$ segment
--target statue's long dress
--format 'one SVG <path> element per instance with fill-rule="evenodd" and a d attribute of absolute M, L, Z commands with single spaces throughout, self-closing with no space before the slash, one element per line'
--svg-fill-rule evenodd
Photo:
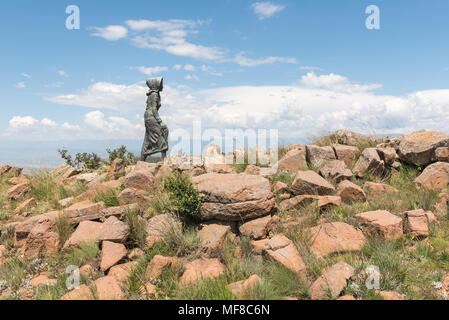
<path fill-rule="evenodd" d="M 162 121 L 159 116 L 158 111 L 161 105 L 160 95 L 158 91 L 151 91 L 148 96 L 147 104 L 147 108 L 144 116 L 146 132 L 142 149 L 141 155 L 142 161 L 153 154 L 162 152 L 166 152 L 168 149 L 168 135 L 169 133 L 167 128 L 162 126 L 163 125 Z"/>

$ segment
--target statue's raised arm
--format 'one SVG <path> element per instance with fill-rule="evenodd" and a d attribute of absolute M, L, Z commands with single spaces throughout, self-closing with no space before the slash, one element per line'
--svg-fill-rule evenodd
<path fill-rule="evenodd" d="M 149 88 L 147 103 L 147 107 L 144 116 L 146 130 L 145 135 L 144 142 L 142 147 L 141 158 L 142 161 L 147 161 L 148 157 L 157 153 L 161 153 L 163 158 L 165 158 L 168 147 L 168 136 L 169 132 L 167 126 L 162 121 L 158 112 L 161 106 L 161 99 L 160 94 L 163 90 L 163 78 L 153 78 L 146 81 Z"/>

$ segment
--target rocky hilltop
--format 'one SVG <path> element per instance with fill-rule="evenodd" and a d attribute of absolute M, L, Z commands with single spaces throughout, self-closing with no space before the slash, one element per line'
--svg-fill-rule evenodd
<path fill-rule="evenodd" d="M 372 299 L 398 300 L 411 299 L 447 299 L 449 292 L 449 217 L 447 208 L 449 197 L 449 136 L 441 132 L 421 131 L 398 137 L 372 137 L 341 130 L 307 145 L 291 145 L 279 149 L 280 160 L 272 167 L 249 164 L 227 164 L 217 145 L 209 145 L 199 160 L 180 154 L 154 164 L 141 162 L 126 166 L 122 159 L 116 159 L 109 165 L 94 171 L 71 167 L 65 164 L 50 172 L 39 172 L 29 175 L 22 174 L 22 169 L 8 165 L 0 165 L 0 299 L 308 299 L 337 299 L 341 300 Z M 244 155 L 245 151 L 236 150 L 233 156 Z"/>

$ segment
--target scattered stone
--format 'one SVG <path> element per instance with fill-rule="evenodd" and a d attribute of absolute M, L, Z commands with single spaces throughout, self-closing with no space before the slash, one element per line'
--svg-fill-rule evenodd
<path fill-rule="evenodd" d="M 259 176 L 240 174 L 223 174 L 209 173 L 193 178 L 192 182 L 197 185 L 197 189 L 202 197 L 201 218 L 203 220 L 238 221 L 270 214 L 275 209 L 275 199 L 268 179 Z"/>
<path fill-rule="evenodd" d="M 403 233 L 403 226 L 402 219 L 394 215 L 387 211 L 383 210 L 377 210 L 368 212 L 360 213 L 355 216 L 357 220 L 370 234 L 377 235 L 387 240 L 392 240 L 400 237 Z"/>
<path fill-rule="evenodd" d="M 331 146 L 320 147 L 316 145 L 307 145 L 306 148 L 307 160 L 314 168 L 319 169 L 328 161 L 331 160 L 336 160 L 336 156 L 334 150 Z"/>
<path fill-rule="evenodd" d="M 285 211 L 293 209 L 298 207 L 307 205 L 311 203 L 316 200 L 320 200 L 321 196 L 313 195 L 300 195 L 295 197 L 284 200 L 279 204 L 280 209 Z"/>
<path fill-rule="evenodd" d="M 18 167 L 13 167 L 9 165 L 5 164 L 6 165 L 0 165 L 0 177 L 2 177 L 8 174 L 13 176 L 16 177 L 20 176 L 22 172 L 23 169 Z"/>
<path fill-rule="evenodd" d="M 428 131 L 423 130 L 407 135 L 402 138 L 398 148 L 398 154 L 401 160 L 411 164 L 425 166 L 436 160 L 435 150 L 440 147 L 449 147 L 449 136 L 442 132 Z"/>
<path fill-rule="evenodd" d="M 160 168 L 159 168 L 155 177 L 157 181 L 162 181 L 171 175 L 172 175 L 173 171 L 173 169 L 168 165 L 163 164 Z"/>
<path fill-rule="evenodd" d="M 147 283 L 146 285 L 141 288 L 140 293 L 141 295 L 146 296 L 151 296 L 155 295 L 156 291 L 157 291 L 157 287 L 154 285 L 150 283 Z"/>
<path fill-rule="evenodd" d="M 147 233 L 146 243 L 148 247 L 152 247 L 155 243 L 163 239 L 166 234 L 173 230 L 178 230 L 176 229 L 182 228 L 181 222 L 174 217 L 173 215 L 169 214 L 161 214 L 163 215 L 158 215 L 150 219 L 147 223 L 146 229 Z"/>
<path fill-rule="evenodd" d="M 441 148 L 436 148 L 435 152 L 436 160 L 440 162 L 449 162 L 449 148 L 447 147 L 439 147 Z"/>
<path fill-rule="evenodd" d="M 198 232 L 198 237 L 200 238 L 202 247 L 208 250 L 216 250 L 222 247 L 224 241 L 227 235 L 231 231 L 231 227 L 228 225 L 223 225 L 210 223 L 212 224 L 207 224 L 202 226 L 204 227 Z"/>
<path fill-rule="evenodd" d="M 204 168 L 196 167 L 198 168 L 193 168 L 190 172 L 190 178 L 191 178 L 205 174 L 206 172 Z"/>
<path fill-rule="evenodd" d="M 360 151 L 357 147 L 345 145 L 333 145 L 333 148 L 337 159 L 342 161 L 348 166 L 354 165 L 356 160 L 359 155 L 360 155 Z"/>
<path fill-rule="evenodd" d="M 154 176 L 156 174 L 158 167 L 159 166 L 155 163 L 151 163 L 140 161 L 138 161 L 134 168 L 135 171 L 146 171 L 150 173 Z"/>
<path fill-rule="evenodd" d="M 132 188 L 126 188 L 117 196 L 120 206 L 123 206 L 137 203 L 140 205 L 144 205 L 149 199 L 145 196 L 146 192 L 145 191 Z"/>
<path fill-rule="evenodd" d="M 81 173 L 82 172 L 81 170 L 77 168 L 76 168 L 71 167 L 67 168 L 62 176 L 65 179 L 67 179 L 77 175 Z"/>
<path fill-rule="evenodd" d="M 63 199 L 59 201 L 58 202 L 59 205 L 63 208 L 65 208 L 71 205 L 72 205 L 73 201 L 74 201 L 74 197 L 70 197 Z"/>
<path fill-rule="evenodd" d="M 101 202 L 93 203 L 90 199 L 82 202 L 76 203 L 69 207 L 63 210 L 63 216 L 69 219 L 73 223 L 78 223 L 82 221 L 95 220 L 100 219 L 102 210 L 105 209 L 105 203 Z"/>
<path fill-rule="evenodd" d="M 125 257 L 126 257 L 127 253 L 126 247 L 122 244 L 108 241 L 103 241 L 102 246 L 102 255 L 100 267 L 100 271 L 105 271 L 116 264 Z"/>
<path fill-rule="evenodd" d="M 298 171 L 298 172 L 292 184 L 291 189 L 292 193 L 296 195 L 328 195 L 334 192 L 335 188 L 328 182 L 323 178 L 313 171 L 309 170 L 310 171 Z"/>
<path fill-rule="evenodd" d="M 127 263 L 121 264 L 111 267 L 108 273 L 108 276 L 112 276 L 113 277 L 120 283 L 122 283 L 128 279 L 133 269 L 137 264 L 137 262 L 129 262 Z"/>
<path fill-rule="evenodd" d="M 24 248 L 24 253 L 25 257 L 29 259 L 34 258 L 42 254 L 53 254 L 57 252 L 60 244 L 59 239 L 59 234 L 57 231 L 56 222 L 54 218 L 46 215 L 42 215 L 42 216 L 36 223 L 30 231 L 26 240 Z"/>
<path fill-rule="evenodd" d="M 244 174 L 251 175 L 259 175 L 260 173 L 260 167 L 258 167 L 254 165 L 248 165 L 245 170 L 244 173 Z"/>
<path fill-rule="evenodd" d="M 377 151 L 380 157 L 384 162 L 386 165 L 391 166 L 392 166 L 395 161 L 399 158 L 397 154 L 395 149 L 390 147 L 386 147 L 388 148 L 377 148 Z"/>
<path fill-rule="evenodd" d="M 99 175 L 95 172 L 91 172 L 93 173 L 89 173 L 81 174 L 76 176 L 76 180 L 83 183 L 87 184 L 95 180 L 98 176 Z"/>
<path fill-rule="evenodd" d="M 385 138 L 370 136 L 365 135 L 347 130 L 338 130 L 325 138 L 335 141 L 339 144 L 347 145 L 352 146 L 364 145 L 373 144 L 377 144 L 383 142 Z"/>
<path fill-rule="evenodd" d="M 279 181 L 277 181 L 274 187 L 274 191 L 279 192 L 277 193 L 283 194 L 288 192 L 288 185 L 286 183 Z"/>
<path fill-rule="evenodd" d="M 264 250 L 271 258 L 284 266 L 289 269 L 297 273 L 301 277 L 305 278 L 306 274 L 306 267 L 296 247 L 291 240 L 287 238 L 283 235 L 276 235 L 267 241 L 264 245 Z"/>
<path fill-rule="evenodd" d="M 19 184 L 12 187 L 7 191 L 5 195 L 7 199 L 14 200 L 19 201 L 17 200 L 22 200 L 25 196 L 31 189 L 30 185 L 27 183 L 23 183 L 25 184 Z"/>
<path fill-rule="evenodd" d="M 128 254 L 128 258 L 131 260 L 137 260 L 144 255 L 144 251 L 142 249 L 138 248 L 135 248 Z"/>
<path fill-rule="evenodd" d="M 250 237 L 252 239 L 257 240 L 265 238 L 268 234 L 272 227 L 274 222 L 278 221 L 278 216 L 265 216 L 267 217 L 258 218 L 248 221 L 244 222 L 239 226 L 239 230 L 241 235 Z"/>
<path fill-rule="evenodd" d="M 94 296 L 92 292 L 88 286 L 84 284 L 83 284 L 77 289 L 73 290 L 61 297 L 61 300 L 94 300 Z"/>
<path fill-rule="evenodd" d="M 376 293 L 380 295 L 383 299 L 384 300 L 405 300 L 405 297 L 399 293 L 394 291 L 376 291 Z"/>
<path fill-rule="evenodd" d="M 197 259 L 185 265 L 185 271 L 180 280 L 180 284 L 184 286 L 197 283 L 199 280 L 204 279 L 216 278 L 223 274 L 226 270 L 226 267 L 217 259 Z"/>
<path fill-rule="evenodd" d="M 337 195 L 340 196 L 342 201 L 345 202 L 365 202 L 366 200 L 366 196 L 364 191 L 357 185 L 351 182 L 352 181 L 345 180 L 340 183 L 337 188 Z"/>
<path fill-rule="evenodd" d="M 255 287 L 261 280 L 259 276 L 257 275 L 252 275 L 246 280 L 244 280 L 232 283 L 227 286 L 230 291 L 232 292 L 237 299 L 244 299 L 246 294 L 255 288 Z"/>
<path fill-rule="evenodd" d="M 110 216 L 101 226 L 100 229 L 100 240 L 107 241 L 123 243 L 126 239 L 129 233 L 130 228 L 127 224 L 121 221 L 114 216 Z"/>
<path fill-rule="evenodd" d="M 380 157 L 376 149 L 377 148 L 366 148 L 362 153 L 359 159 L 355 165 L 353 169 L 353 173 L 357 175 L 358 177 L 363 178 L 367 174 L 372 174 L 376 176 L 382 176 L 385 170 L 384 161 Z"/>
<path fill-rule="evenodd" d="M 399 190 L 387 184 L 370 182 L 365 182 L 363 188 L 366 193 L 367 197 L 371 199 L 383 196 L 387 194 L 395 193 L 399 193 Z"/>
<path fill-rule="evenodd" d="M 449 185 L 449 163 L 445 162 L 437 162 L 430 165 L 425 168 L 421 175 L 416 178 L 415 181 L 419 186 L 431 190 L 435 190 L 445 188 Z"/>
<path fill-rule="evenodd" d="M 107 178 L 115 180 L 125 175 L 125 161 L 122 159 L 118 158 L 114 160 L 111 165 L 108 172 Z"/>
<path fill-rule="evenodd" d="M 320 174 L 326 179 L 331 182 L 337 184 L 344 180 L 351 179 L 353 176 L 352 172 L 346 166 L 345 162 L 344 162 L 340 160 L 332 160 L 328 161 L 322 166 L 320 170 Z"/>
<path fill-rule="evenodd" d="M 30 285 L 35 288 L 37 288 L 41 286 L 52 286 L 56 285 L 57 281 L 57 279 L 50 279 L 47 274 L 43 273 L 45 274 L 40 274 L 32 279 L 30 281 Z"/>
<path fill-rule="evenodd" d="M 337 298 L 346 286 L 348 281 L 354 274 L 354 268 L 346 263 L 344 262 L 340 262 L 326 269 L 322 275 L 314 282 L 310 289 L 311 299 L 314 300 L 326 300 L 330 298 Z"/>
<path fill-rule="evenodd" d="M 332 223 L 325 223 L 308 229 L 307 231 L 310 236 L 309 244 L 311 249 L 317 257 L 321 258 L 333 253 L 355 251 L 359 251 L 364 246 L 366 239 L 362 231 L 356 229 L 352 226 L 348 224 L 340 222 L 334 222 Z"/>
<path fill-rule="evenodd" d="M 317 204 L 320 210 L 320 211 L 324 211 L 330 208 L 330 207 L 337 206 L 337 207 L 341 205 L 342 198 L 339 196 L 320 196 L 320 197 L 318 200 Z"/>
<path fill-rule="evenodd" d="M 31 198 L 25 201 L 15 209 L 14 213 L 16 214 L 20 214 L 24 212 L 28 211 L 35 207 L 37 204 L 37 200 L 36 202 L 35 198 Z"/>
<path fill-rule="evenodd" d="M 118 180 L 112 180 L 110 181 L 93 184 L 90 188 L 90 189 L 76 197 L 73 202 L 77 203 L 80 202 L 84 201 L 89 200 L 93 201 L 98 195 L 102 194 L 106 194 L 116 189 L 122 185 L 122 182 Z"/>
<path fill-rule="evenodd" d="M 156 180 L 152 174 L 149 171 L 145 170 L 135 170 L 125 176 L 124 184 L 125 188 L 131 188 L 148 192 L 154 190 L 156 186 Z"/>
<path fill-rule="evenodd" d="M 88 242 L 94 242 L 99 241 L 100 233 L 100 229 L 102 224 L 98 222 L 88 221 L 82 221 L 78 226 L 76 230 L 66 242 L 64 245 L 63 250 L 69 249 L 69 248 L 80 245 L 81 243 Z"/>
<path fill-rule="evenodd" d="M 116 207 L 112 207 L 106 208 L 101 211 L 101 216 L 100 221 L 104 221 L 110 217 L 115 217 L 119 219 L 121 219 L 127 214 L 125 213 L 138 211 L 140 208 L 139 204 L 135 203 L 130 204 Z"/>
<path fill-rule="evenodd" d="M 278 170 L 284 172 L 288 172 L 293 174 L 301 170 L 307 170 L 308 168 L 306 158 L 306 151 L 305 147 L 301 146 L 291 150 L 281 158 L 278 162 Z"/>
<path fill-rule="evenodd" d="M 106 276 L 98 279 L 94 282 L 99 300 L 121 300 L 125 298 L 124 293 L 118 281 L 114 277 L 110 276 Z"/>
<path fill-rule="evenodd" d="M 165 267 L 172 266 L 170 265 L 175 265 L 178 261 L 179 260 L 175 257 L 167 257 L 160 255 L 155 255 L 151 261 L 148 265 L 146 271 L 146 278 L 149 279 L 156 279 L 160 277 Z"/>
<path fill-rule="evenodd" d="M 19 177 L 14 177 L 8 180 L 8 183 L 12 185 L 25 184 L 30 184 L 30 181 L 26 176 L 22 175 L 17 176 Z"/>
<path fill-rule="evenodd" d="M 413 236 L 420 237 L 425 237 L 429 235 L 429 231 L 428 224 L 437 220 L 432 212 L 425 212 L 423 209 L 418 210 L 408 211 L 403 214 L 405 218 L 404 223 L 404 232 Z"/>
<path fill-rule="evenodd" d="M 96 272 L 93 266 L 89 264 L 86 264 L 81 267 L 79 271 L 80 271 L 80 275 L 85 278 L 89 278 L 93 276 L 95 273 Z"/>

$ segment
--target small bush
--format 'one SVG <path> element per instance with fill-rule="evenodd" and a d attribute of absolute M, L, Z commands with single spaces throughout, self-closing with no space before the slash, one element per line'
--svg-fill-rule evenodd
<path fill-rule="evenodd" d="M 74 231 L 74 227 L 73 226 L 68 218 L 62 215 L 61 215 L 56 218 L 56 228 L 58 233 L 61 246 L 67 241 L 73 232 Z"/>
<path fill-rule="evenodd" d="M 102 163 L 102 159 L 95 153 L 78 153 L 75 155 L 75 159 L 73 159 L 68 150 L 64 149 L 58 149 L 58 151 L 61 156 L 61 158 L 65 160 L 66 164 L 72 167 L 83 168 L 93 170 L 98 169 Z"/>
<path fill-rule="evenodd" d="M 197 220 L 197 217 L 200 215 L 201 201 L 200 195 L 191 182 L 188 176 L 182 174 L 176 171 L 174 174 L 166 178 L 164 182 L 164 189 L 170 193 L 170 198 L 172 202 L 174 211 L 178 216 L 184 219 L 189 220 Z"/>
<path fill-rule="evenodd" d="M 120 205 L 118 199 L 119 190 L 117 189 L 110 189 L 105 192 L 101 192 L 97 194 L 93 201 L 96 202 L 104 202 L 106 207 L 116 207 Z"/>
<path fill-rule="evenodd" d="M 147 237 L 146 227 L 144 223 L 142 223 L 141 213 L 138 211 L 134 211 L 128 210 L 125 214 L 125 222 L 129 225 L 130 229 L 127 241 L 128 246 L 135 247 L 144 248 L 146 244 L 146 235 Z"/>
<path fill-rule="evenodd" d="M 127 150 L 126 146 L 122 145 L 121 147 L 112 150 L 108 149 L 106 151 L 109 155 L 109 164 L 113 162 L 116 159 L 123 159 L 125 163 L 125 166 L 133 165 L 137 163 L 137 159 L 135 155 L 132 153 L 127 151 Z"/>
<path fill-rule="evenodd" d="M 65 258 L 68 263 L 81 267 L 87 263 L 96 260 L 100 251 L 97 242 L 85 242 L 74 248 L 65 255 Z"/>

